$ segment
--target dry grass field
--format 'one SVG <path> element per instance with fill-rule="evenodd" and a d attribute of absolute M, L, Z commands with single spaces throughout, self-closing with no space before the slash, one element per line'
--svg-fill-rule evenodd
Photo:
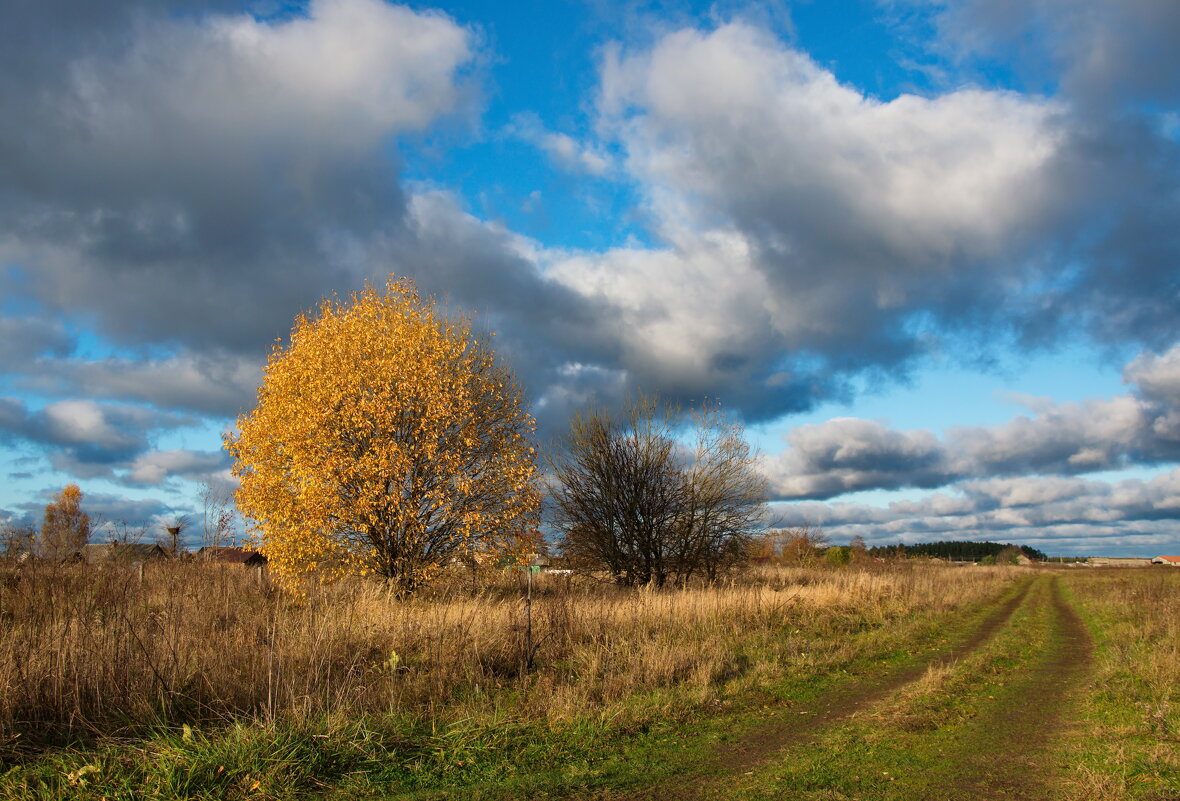
<path fill-rule="evenodd" d="M 142 577 L 131 567 L 0 565 L 0 799 L 98 799 L 515 798 L 879 799 L 1017 797 L 1071 801 L 1157 801 L 1179 797 L 1180 571 L 957 566 L 904 560 L 836 566 L 748 568 L 720 583 L 663 589 L 623 589 L 585 577 L 534 574 L 530 607 L 525 573 L 489 569 L 477 578 L 460 569 L 422 595 L 404 601 L 378 583 L 359 581 L 316 587 L 299 601 L 277 591 L 250 571 L 184 562 L 148 563 Z"/>
<path fill-rule="evenodd" d="M 525 576 L 499 571 L 482 581 L 475 595 L 464 572 L 414 600 L 402 601 L 371 581 L 322 587 L 303 603 L 290 600 L 245 570 L 163 562 L 148 564 L 141 584 L 135 569 L 27 566 L 4 570 L 0 586 L 0 753 L 12 754 L 45 745 L 109 735 L 126 736 L 162 727 L 224 724 L 237 719 L 298 721 L 333 716 L 384 715 L 455 719 L 504 712 L 557 722 L 593 709 L 608 717 L 637 694 L 670 687 L 702 699 L 716 694 L 720 683 L 760 682 L 792 669 L 819 670 L 848 660 L 855 641 L 846 635 L 913 615 L 967 607 L 996 592 L 1011 576 L 1002 569 L 899 565 L 860 570 L 760 568 L 743 572 L 726 583 L 667 591 L 625 591 L 592 580 L 540 575 L 533 583 L 531 654 L 526 654 Z"/>

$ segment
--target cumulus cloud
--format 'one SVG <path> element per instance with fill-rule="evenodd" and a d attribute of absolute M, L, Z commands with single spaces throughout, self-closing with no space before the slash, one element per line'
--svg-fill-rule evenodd
<path fill-rule="evenodd" d="M 905 96 L 883 103 L 838 82 L 830 72 L 756 27 L 734 22 L 711 31 L 683 30 L 660 37 L 650 49 L 609 51 L 603 65 L 599 124 L 625 153 L 625 167 L 643 193 L 658 244 L 596 253 L 546 253 L 548 276 L 617 310 L 625 325 L 620 331 L 620 361 L 638 383 L 682 394 L 719 394 L 752 417 L 774 417 L 840 392 L 843 377 L 868 369 L 903 370 L 930 347 L 929 332 L 1001 318 L 1000 299 L 1041 279 L 1030 254 L 1045 245 L 1039 236 L 1059 212 L 1049 169 L 1063 136 L 1053 102 L 969 88 L 933 98 Z M 915 322 L 932 319 L 924 334 Z"/>
<path fill-rule="evenodd" d="M 93 401 L 75 399 L 56 401 L 36 410 L 31 410 L 20 399 L 0 398 L 0 434 L 11 441 L 21 441 L 47 446 L 50 460 L 58 468 L 81 477 L 108 476 L 117 467 L 147 450 L 155 434 L 160 431 L 193 424 L 192 418 L 127 404 L 104 404 Z"/>
<path fill-rule="evenodd" d="M 286 331 L 294 314 L 334 288 L 352 287 L 387 267 L 376 245 L 395 232 L 405 214 L 405 200 L 387 147 L 397 135 L 422 130 L 446 115 L 473 109 L 474 96 L 461 76 L 473 57 L 470 33 L 446 17 L 370 0 L 315 0 L 304 15 L 265 21 L 241 14 L 154 15 L 140 8 L 129 19 L 114 13 L 109 37 L 101 27 L 67 52 L 49 46 L 32 59 L 38 69 L 2 79 L 0 113 L 8 122 L 0 133 L 0 207 L 7 222 L 0 240 L 0 260 L 18 269 L 7 274 L 5 289 L 10 296 L 32 296 L 49 310 L 93 315 L 104 334 L 122 342 L 176 343 L 253 353 Z M 335 246 L 344 238 L 372 251 L 369 259 L 350 259 Z M 45 44 L 5 38 L 5 45 L 30 53 Z"/>
<path fill-rule="evenodd" d="M 1133 360 L 1125 370 L 1125 379 L 1136 386 L 1134 393 L 1103 400 L 1060 404 L 1037 400 L 1033 416 L 1021 415 L 1000 426 L 952 427 L 943 438 L 925 430 L 895 431 L 879 421 L 843 418 L 796 428 L 786 436 L 788 449 L 763 463 L 779 498 L 830 498 L 846 492 L 873 489 L 934 488 L 970 478 L 1035 474 L 1080 474 L 1139 465 L 1159 465 L 1180 461 L 1180 385 L 1176 383 L 1180 352 L 1179 345 L 1161 355 L 1145 353 Z"/>
<path fill-rule="evenodd" d="M 678 394 L 718 394 L 753 418 L 772 418 L 842 392 L 850 375 L 901 376 L 928 354 L 975 350 L 981 336 L 996 346 L 1042 346 L 1068 334 L 1104 344 L 1133 342 L 1166 348 L 1180 337 L 1176 307 L 1180 245 L 1173 222 L 1180 215 L 1176 145 L 1131 126 L 1116 132 L 1085 119 L 1068 98 L 966 87 L 931 96 L 903 95 L 885 102 L 865 95 L 760 28 L 737 21 L 711 30 L 685 29 L 659 36 L 649 47 L 608 49 L 602 69 L 599 128 L 624 154 L 624 168 L 642 194 L 655 244 L 596 252 L 547 255 L 548 276 L 613 308 L 626 324 L 620 332 L 620 362 L 638 383 Z"/>
<path fill-rule="evenodd" d="M 931 431 L 894 431 L 877 421 L 849 418 L 836 418 L 825 423 L 803 426 L 793 429 L 788 436 L 789 449 L 778 458 L 765 461 L 775 495 L 782 498 L 828 498 L 848 492 L 869 489 L 895 489 L 903 487 L 936 487 L 947 483 L 949 474 L 948 457 L 944 446 Z"/>
<path fill-rule="evenodd" d="M 524 113 L 512 131 L 579 169 L 601 174 L 609 152 L 623 153 L 614 175 L 635 186 L 651 224 L 652 243 L 580 252 L 545 247 L 470 216 L 452 194 L 434 187 L 402 186 L 391 142 L 477 108 L 467 73 L 477 58 L 474 36 L 446 17 L 369 0 L 318 0 L 303 13 L 270 20 L 224 13 L 160 16 L 137 4 L 118 35 L 83 38 L 37 56 L 0 95 L 0 113 L 20 122 L 0 131 L 0 207 L 13 222 L 0 237 L 0 258 L 15 266 L 4 287 L 64 314 L 86 313 L 116 342 L 171 346 L 176 357 L 141 369 L 120 361 L 43 363 L 42 381 L 94 388 L 99 397 L 165 398 L 165 381 L 146 391 L 152 371 L 175 374 L 179 388 L 213 376 L 186 408 L 226 413 L 261 360 L 260 351 L 320 296 L 395 270 L 462 310 L 477 309 L 521 371 L 533 398 L 557 397 L 570 365 L 590 365 L 630 386 L 679 398 L 716 396 L 751 419 L 771 419 L 847 392 L 851 376 L 902 376 L 932 350 L 981 333 L 1040 341 L 1082 313 L 1114 340 L 1173 336 L 1176 332 L 1169 239 L 1135 251 L 1134 281 L 1112 280 L 1127 264 L 1080 255 L 1073 247 L 1100 211 L 1112 241 L 1134 241 L 1147 216 L 1127 212 L 1140 187 L 1109 192 L 1126 165 L 1081 149 L 1067 102 L 975 87 L 883 101 L 867 96 L 764 30 L 743 22 L 664 33 L 643 47 L 607 49 L 598 100 L 597 140 L 565 136 Z M 613 378 L 598 389 L 609 399 Z"/>
<path fill-rule="evenodd" d="M 942 539 L 981 539 L 1027 543 L 1053 554 L 1117 553 L 1151 556 L 1180 547 L 1180 468 L 1148 480 L 1134 479 L 1112 482 L 1055 477 L 994 479 L 964 482 L 951 493 L 935 493 L 917 501 L 894 502 L 883 508 L 860 504 L 808 502 L 776 505 L 775 512 L 782 525 L 818 525 L 837 542 L 861 535 L 870 544 L 909 543 Z"/>
<path fill-rule="evenodd" d="M 224 452 L 210 452 L 181 449 L 154 451 L 142 454 L 133 461 L 126 477 L 126 483 L 137 485 L 161 485 L 168 479 L 178 477 L 200 482 L 210 481 L 212 476 L 221 474 L 228 469 L 229 460 Z"/>
<path fill-rule="evenodd" d="M 0 292 L 44 314 L 0 317 L 8 391 L 36 392 L 52 401 L 40 412 L 0 399 L 0 427 L 25 441 L 51 445 L 62 469 L 151 485 L 210 467 L 211 453 L 153 451 L 149 432 L 174 423 L 135 418 L 127 401 L 180 412 L 230 416 L 248 404 L 268 345 L 320 297 L 398 271 L 453 311 L 477 311 L 519 373 L 549 431 L 580 407 L 617 400 L 636 388 L 678 398 L 716 397 L 751 420 L 773 419 L 847 393 L 855 376 L 902 377 L 929 353 L 951 353 L 964 342 L 1032 347 L 1068 334 L 1105 344 L 1145 343 L 1160 350 L 1179 340 L 1180 154 L 1149 108 L 1176 102 L 1165 70 L 1139 70 L 1153 48 L 1162 66 L 1175 60 L 1173 15 L 1161 3 L 1136 0 L 1126 19 L 1107 25 L 1114 3 L 1095 0 L 1087 17 L 1054 0 L 1028 4 L 1036 12 L 1060 12 L 1043 38 L 1065 88 L 1051 96 L 958 85 L 941 93 L 874 99 L 756 25 L 741 22 L 660 32 L 641 45 L 606 48 L 592 135 L 562 133 L 525 114 L 512 129 L 565 168 L 614 181 L 640 197 L 649 237 L 591 252 L 548 247 L 471 215 L 456 195 L 432 184 L 403 183 L 396 141 L 478 113 L 478 38 L 445 15 L 368 0 L 315 0 L 304 9 L 263 20 L 212 4 L 88 3 L 47 0 L 20 6 L 0 32 L 0 264 Z M 935 432 L 890 430 L 884 423 L 844 418 L 794 432 L 787 452 L 767 465 L 782 498 L 826 498 L 857 489 L 919 487 L 1032 472 L 1072 475 L 1129 464 L 1161 464 L 1177 458 L 1176 350 L 1129 364 L 1130 396 L 1079 404 L 1046 404 L 1004 426 Z M 153 355 L 92 358 L 80 351 L 60 319 L 81 319 L 125 355 L 147 345 Z M 1031 18 L 1022 5 L 967 2 L 940 16 L 948 43 L 971 14 Z M 1094 111 L 1124 89 L 1143 105 L 1108 116 Z M 986 19 L 964 52 L 994 54 Z M 1149 29 L 1143 52 L 1128 51 L 1134 26 Z"/>

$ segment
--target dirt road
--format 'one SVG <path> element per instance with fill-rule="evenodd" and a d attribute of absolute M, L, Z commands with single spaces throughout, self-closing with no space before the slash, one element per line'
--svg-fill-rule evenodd
<path fill-rule="evenodd" d="M 980 716 L 959 738 L 959 748 L 946 756 L 957 765 L 953 775 L 942 781 L 928 785 L 926 798 L 956 800 L 1001 798 L 1034 801 L 1052 798 L 1061 766 L 1052 765 L 1052 747 L 1070 724 L 1071 696 L 1078 689 L 1090 664 L 1093 646 L 1088 632 L 1075 610 L 1065 601 L 1058 578 L 1050 582 L 1053 626 L 1047 649 L 1023 673 L 1012 694 L 1022 700 L 1018 705 L 998 707 Z"/>
<path fill-rule="evenodd" d="M 1021 700 L 1018 704 L 983 709 L 977 717 L 953 732 L 939 770 L 911 776 L 875 795 L 870 789 L 861 798 L 973 799 L 1051 799 L 1052 771 L 1046 762 L 1050 748 L 1068 724 L 1068 707 L 1061 700 L 1080 685 L 1090 661 L 1092 647 L 1087 630 L 1062 593 L 1059 580 L 1049 574 L 1028 580 L 1019 593 L 993 612 L 951 650 L 887 675 L 855 681 L 803 708 L 795 707 L 749 731 L 735 744 L 720 748 L 699 773 L 618 798 L 651 801 L 686 801 L 763 796 L 742 786 L 741 778 L 769 765 L 789 763 L 795 750 L 811 744 L 825 732 L 862 713 L 869 713 L 934 668 L 951 668 L 984 646 L 1010 623 L 1017 610 L 1032 604 L 1047 622 L 1048 631 L 1040 650 L 1014 669 L 1010 695 Z M 908 784 L 916 795 L 906 795 Z"/>

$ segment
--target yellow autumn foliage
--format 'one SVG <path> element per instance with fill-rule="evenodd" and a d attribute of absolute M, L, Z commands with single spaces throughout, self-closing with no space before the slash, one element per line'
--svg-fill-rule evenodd
<path fill-rule="evenodd" d="M 349 573 L 389 578 L 405 594 L 424 584 L 455 558 L 524 554 L 534 549 L 540 500 L 533 435 L 535 427 L 513 375 L 497 360 L 486 339 L 474 336 L 469 321 L 436 316 L 432 302 L 421 299 L 410 280 L 390 278 L 383 292 L 370 286 L 346 300 L 325 299 L 314 316 L 297 317 L 288 347 L 276 344 L 270 355 L 254 411 L 238 419 L 236 434 L 227 435 L 225 445 L 235 458 L 234 473 L 242 482 L 235 498 L 278 581 L 293 590 L 306 578 L 333 579 Z"/>

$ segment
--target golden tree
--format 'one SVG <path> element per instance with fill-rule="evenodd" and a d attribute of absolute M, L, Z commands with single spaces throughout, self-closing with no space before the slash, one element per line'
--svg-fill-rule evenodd
<path fill-rule="evenodd" d="M 77 484 L 69 484 L 46 506 L 41 531 L 40 550 L 49 559 L 65 559 L 74 555 L 88 542 L 91 532 L 90 518 L 81 508 L 83 493 Z"/>
<path fill-rule="evenodd" d="M 290 588 L 312 573 L 328 579 L 350 573 L 386 577 L 404 594 L 412 591 L 457 557 L 527 552 L 534 547 L 540 499 L 532 436 L 536 425 L 524 407 L 520 387 L 483 338 L 473 335 L 469 320 L 438 317 L 431 302 L 420 298 L 410 280 L 388 280 L 384 293 L 369 286 L 346 301 L 324 299 L 316 315 L 297 318 L 288 347 L 274 346 L 253 412 L 238 419 L 236 435 L 227 435 L 226 446 L 236 459 L 234 474 L 242 480 L 236 498 L 239 510 L 249 519 L 277 578 Z"/>

